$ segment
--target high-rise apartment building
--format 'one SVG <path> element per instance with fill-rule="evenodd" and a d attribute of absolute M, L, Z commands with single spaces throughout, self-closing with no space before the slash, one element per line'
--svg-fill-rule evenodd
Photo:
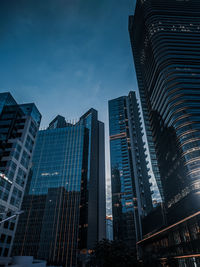
<path fill-rule="evenodd" d="M 112 193 L 113 226 L 114 235 L 114 239 L 123 241 L 131 248 L 135 250 L 137 241 L 141 239 L 142 235 L 142 231 L 141 218 L 147 215 L 152 210 L 152 204 L 149 180 L 144 145 L 142 137 L 142 123 L 139 114 L 139 105 L 137 102 L 135 92 L 130 92 L 128 96 L 123 96 L 109 101 L 109 118 L 110 140 L 111 171 Z"/>
<path fill-rule="evenodd" d="M 41 121 L 41 115 L 34 104 L 26 104 L 18 105 L 10 93 L 1 93 L 0 96 L 0 214 L 1 222 L 7 218 L 12 216 L 21 209 L 21 205 L 28 177 L 28 171 L 29 171 L 32 154 L 37 132 Z M 10 255 L 12 245 L 17 223 L 17 217 L 11 219 L 1 223 L 0 224 L 0 265 L 2 257 L 6 257 Z"/>
<path fill-rule="evenodd" d="M 48 129 L 39 131 L 35 149 L 33 156 L 33 162 L 27 188 L 22 205 L 24 212 L 20 218 L 17 230 L 12 255 L 31 255 L 39 259 L 44 259 L 50 264 L 70 267 L 77 266 L 77 262 L 85 257 L 94 246 L 96 242 L 106 237 L 105 191 L 105 167 L 104 144 L 104 124 L 98 120 L 97 110 L 91 109 L 82 116 L 76 124 L 66 123 L 65 119 L 61 116 L 57 116 L 50 124 Z"/>
<path fill-rule="evenodd" d="M 164 204 L 167 227 L 143 239 L 139 244 L 145 252 L 160 258 L 172 257 L 178 259 L 186 264 L 199 264 L 198 257 L 200 250 L 200 134 L 200 49 L 200 4 L 198 0 L 183 1 L 175 0 L 137 0 L 135 15 L 129 18 L 129 28 L 140 94 L 154 173 Z"/>

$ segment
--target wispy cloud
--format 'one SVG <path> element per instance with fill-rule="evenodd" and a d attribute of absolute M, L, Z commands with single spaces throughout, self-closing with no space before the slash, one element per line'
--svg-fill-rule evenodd
<path fill-rule="evenodd" d="M 99 118 L 106 123 L 106 176 L 110 178 L 109 156 L 107 100 L 126 94 L 130 90 L 138 87 L 135 79 L 133 62 L 128 33 L 128 16 L 132 11 L 132 0 L 127 1 L 121 0 L 103 0 L 99 1 L 89 0 L 48 0 L 44 1 L 26 0 L 1 0 L 0 5 L 0 70 L 1 74 L 0 81 L 0 87 L 6 91 L 10 90 L 19 102 L 35 102 L 43 116 L 42 127 L 46 126 L 55 114 L 62 114 L 68 118 L 77 118 L 89 108 L 94 107 L 99 111 Z M 106 196 L 110 200 L 110 192 Z M 111 211 L 111 206 L 106 210 Z M 110 188 L 108 184 L 108 193 Z"/>

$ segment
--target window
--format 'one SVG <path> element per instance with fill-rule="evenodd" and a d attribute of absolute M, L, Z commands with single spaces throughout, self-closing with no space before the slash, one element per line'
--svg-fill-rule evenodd
<path fill-rule="evenodd" d="M 5 222 L 4 223 L 4 228 L 7 229 L 9 224 L 9 222 L 7 221 Z"/>
<path fill-rule="evenodd" d="M 5 240 L 6 236 L 5 234 L 1 234 L 0 242 L 1 240 L 2 244 Z"/>
<path fill-rule="evenodd" d="M 8 251 L 8 248 L 5 248 L 4 251 L 3 256 L 6 257 L 7 257 L 9 249 Z"/>
<path fill-rule="evenodd" d="M 29 129 L 29 131 L 34 138 L 35 138 L 37 132 L 37 128 L 32 121 Z"/>
<path fill-rule="evenodd" d="M 10 224 L 10 228 L 8 229 L 13 230 L 14 230 L 15 224 L 16 223 L 11 222 Z"/>
<path fill-rule="evenodd" d="M 7 238 L 7 244 L 10 244 L 12 239 L 11 235 L 10 237 L 9 235 Z"/>
<path fill-rule="evenodd" d="M 12 194 L 11 201 L 10 199 L 10 204 L 15 205 L 13 206 L 19 207 L 20 205 L 21 200 L 22 196 L 22 191 L 21 191 L 15 187 L 14 188 Z"/>
<path fill-rule="evenodd" d="M 198 223 L 193 224 L 190 228 L 191 238 L 194 240 L 199 238 L 200 234 L 200 229 L 198 225 Z"/>
<path fill-rule="evenodd" d="M 26 177 L 26 173 L 20 168 L 19 167 L 16 179 L 16 183 L 23 187 L 24 187 Z"/>
<path fill-rule="evenodd" d="M 19 159 L 21 150 L 21 146 L 18 144 L 16 144 L 15 147 L 13 154 L 13 155 L 17 161 Z"/>
<path fill-rule="evenodd" d="M 21 163 L 27 170 L 28 168 L 30 157 L 26 151 L 23 151 L 22 157 L 21 159 Z"/>
<path fill-rule="evenodd" d="M 30 136 L 31 135 L 27 135 L 26 144 L 25 142 L 25 147 L 26 147 L 28 151 L 32 152 L 34 142 L 33 141 Z"/>

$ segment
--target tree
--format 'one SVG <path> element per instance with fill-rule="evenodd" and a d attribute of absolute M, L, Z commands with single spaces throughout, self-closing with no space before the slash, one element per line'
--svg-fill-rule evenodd
<path fill-rule="evenodd" d="M 105 239 L 97 243 L 92 254 L 91 255 L 90 259 L 89 266 L 96 267 L 109 267 L 113 266 L 118 267 L 135 267 L 140 266 L 136 259 L 135 255 L 123 242 L 119 241 L 110 241 Z"/>

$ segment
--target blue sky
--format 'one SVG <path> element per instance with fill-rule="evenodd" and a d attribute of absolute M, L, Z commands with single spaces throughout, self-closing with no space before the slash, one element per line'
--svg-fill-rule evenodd
<path fill-rule="evenodd" d="M 134 13 L 134 0 L 16 0 L 0 0 L 0 91 L 10 91 L 18 103 L 35 102 L 43 117 L 41 127 L 44 128 L 58 114 L 62 115 L 69 119 L 77 119 L 85 112 L 92 107 L 99 111 L 99 119 L 106 123 L 106 159 L 107 179 L 110 179 L 109 166 L 108 143 L 108 100 L 127 94 L 131 90 L 137 89 L 133 60 L 128 31 L 128 16 Z"/>

